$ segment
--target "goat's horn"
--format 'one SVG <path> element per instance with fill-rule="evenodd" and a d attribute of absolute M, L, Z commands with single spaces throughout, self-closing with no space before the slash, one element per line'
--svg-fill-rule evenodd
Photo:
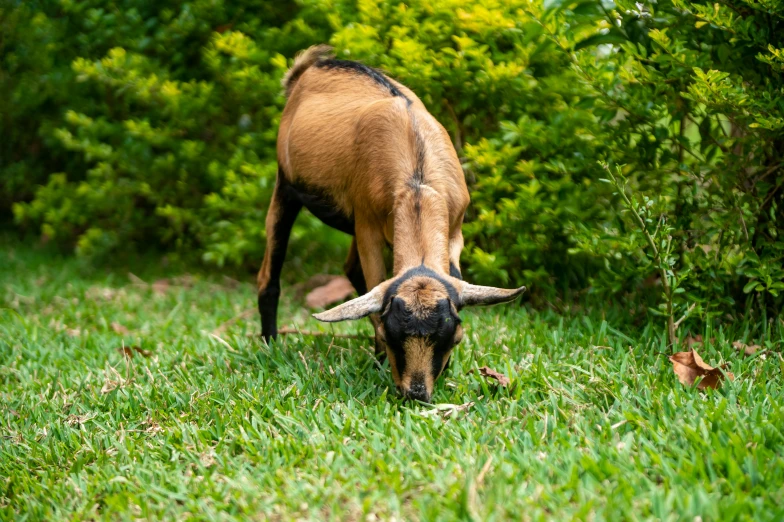
<path fill-rule="evenodd" d="M 356 320 L 381 311 L 385 288 L 380 285 L 364 295 L 346 302 L 329 310 L 312 315 L 318 320 L 324 322 L 336 322 L 350 320 Z"/>
<path fill-rule="evenodd" d="M 485 286 L 474 285 L 469 283 L 463 283 L 460 294 L 461 306 L 484 305 L 490 305 L 512 301 L 526 291 L 526 287 L 524 286 L 514 289 L 507 289 Z"/>

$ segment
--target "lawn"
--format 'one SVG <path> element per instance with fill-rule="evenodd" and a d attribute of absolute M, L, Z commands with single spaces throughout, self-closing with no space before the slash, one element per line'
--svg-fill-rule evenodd
<path fill-rule="evenodd" d="M 252 284 L 152 260 L 119 261 L 114 269 L 97 269 L 84 262 L 6 241 L 0 252 L 0 513 L 2 519 L 166 519 L 503 520 L 784 520 L 784 417 L 781 348 L 783 323 L 714 325 L 699 333 L 709 340 L 700 350 L 707 363 L 727 363 L 736 380 L 704 392 L 681 385 L 673 373 L 660 325 L 632 326 L 627 312 L 573 307 L 562 314 L 515 305 L 463 312 L 467 332 L 446 376 L 438 381 L 433 405 L 403 402 L 396 394 L 388 367 L 378 368 L 368 340 L 290 335 L 268 347 L 260 341 L 256 314 L 245 313 L 255 302 Z M 287 286 L 280 322 L 306 330 L 368 334 L 369 324 L 319 325 L 301 307 L 302 300 Z M 485 365 L 509 376 L 510 386 L 500 387 L 478 374 Z M 743 357 L 731 345 L 736 339 L 772 350 Z"/>

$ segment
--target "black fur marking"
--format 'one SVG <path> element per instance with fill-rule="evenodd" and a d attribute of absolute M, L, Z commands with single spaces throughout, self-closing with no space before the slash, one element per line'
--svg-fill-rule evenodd
<path fill-rule="evenodd" d="M 366 283 L 358 254 L 357 254 L 355 259 L 353 265 L 345 267 L 346 276 L 349 280 L 356 291 L 361 296 L 367 293 L 367 288 Z"/>
<path fill-rule="evenodd" d="M 275 337 L 277 333 L 277 328 L 276 324 L 278 304 L 280 292 L 280 276 L 285 259 L 288 242 L 294 222 L 302 206 L 299 200 L 292 198 L 287 190 L 287 184 L 283 171 L 279 167 L 278 172 L 278 182 L 275 189 L 275 197 L 279 199 L 279 205 L 280 209 L 278 218 L 274 225 L 273 235 L 274 239 L 268 285 L 258 294 L 258 306 L 261 317 L 262 327 L 262 335 L 266 341 Z"/>
<path fill-rule="evenodd" d="M 443 284 L 449 296 L 449 300 L 457 306 L 459 302 L 459 295 L 456 289 L 446 280 L 432 270 L 422 265 L 411 269 L 406 272 L 393 284 L 388 288 L 385 294 L 382 309 L 386 309 L 392 297 L 396 295 L 401 284 L 407 280 L 419 276 L 427 277 L 434 279 Z"/>
<path fill-rule="evenodd" d="M 425 182 L 424 170 L 425 154 L 425 143 L 418 128 L 418 124 L 415 116 L 409 109 L 409 114 L 415 138 L 416 154 L 415 167 L 411 178 L 407 185 L 414 190 L 415 217 L 417 225 L 421 227 L 421 187 Z"/>
<path fill-rule="evenodd" d="M 340 211 L 332 199 L 326 194 L 314 188 L 299 184 L 286 183 L 285 188 L 287 197 L 298 202 L 302 206 L 306 208 L 319 219 L 324 223 L 331 227 L 351 235 L 355 234 L 355 225 L 353 215 L 346 215 Z"/>
<path fill-rule="evenodd" d="M 462 276 L 460 270 L 454 265 L 455 264 L 450 262 L 450 275 L 455 278 L 462 280 Z"/>
<path fill-rule="evenodd" d="M 419 131 L 417 121 L 414 115 L 411 113 L 411 122 L 415 134 L 416 154 L 416 159 L 415 168 L 412 177 L 412 183 L 420 185 L 425 183 L 424 170 L 424 166 L 426 151 L 424 139 Z"/>
<path fill-rule="evenodd" d="M 421 266 L 408 271 L 385 292 L 383 309 L 387 311 L 382 315 L 387 343 L 395 355 L 398 371 L 403 376 L 406 364 L 404 346 L 406 339 L 413 336 L 426 338 L 434 347 L 432 366 L 433 378 L 437 377 L 441 372 L 441 363 L 445 354 L 452 348 L 456 329 L 460 322 L 460 318 L 454 314 L 452 304 L 458 304 L 458 294 L 454 287 L 429 268 Z M 422 318 L 414 316 L 407 308 L 403 300 L 395 298 L 399 287 L 406 279 L 421 276 L 432 278 L 440 282 L 446 289 L 450 299 L 441 299 L 428 316 Z"/>
<path fill-rule="evenodd" d="M 359 62 L 347 60 L 332 59 L 317 61 L 316 66 L 320 68 L 334 69 L 352 72 L 370 77 L 375 82 L 386 89 L 391 95 L 404 98 L 410 106 L 411 101 L 391 82 L 389 78 L 380 71 Z"/>
<path fill-rule="evenodd" d="M 428 395 L 425 382 L 425 376 L 421 373 L 417 373 L 412 376 L 410 388 L 407 392 L 407 397 L 410 399 L 426 402 L 431 398 Z"/>

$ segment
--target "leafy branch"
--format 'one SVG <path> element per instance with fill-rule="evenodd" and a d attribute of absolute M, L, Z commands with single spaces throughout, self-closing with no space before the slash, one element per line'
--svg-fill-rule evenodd
<path fill-rule="evenodd" d="M 656 227 L 652 233 L 649 229 L 649 225 L 652 221 L 649 214 L 654 201 L 648 199 L 642 204 L 632 195 L 627 195 L 627 187 L 628 183 L 619 166 L 615 167 L 615 174 L 607 163 L 601 162 L 610 179 L 601 180 L 613 184 L 625 207 L 632 215 L 636 224 L 645 238 L 650 250 L 649 256 L 652 260 L 653 266 L 659 273 L 662 285 L 666 308 L 667 330 L 669 345 L 674 347 L 677 343 L 676 328 L 685 318 L 685 316 L 676 322 L 674 318 L 674 296 L 677 283 L 673 269 L 675 259 L 672 253 L 672 228 L 666 224 L 663 215 L 658 219 Z M 687 312 L 687 314 L 695 307 L 691 307 Z"/>

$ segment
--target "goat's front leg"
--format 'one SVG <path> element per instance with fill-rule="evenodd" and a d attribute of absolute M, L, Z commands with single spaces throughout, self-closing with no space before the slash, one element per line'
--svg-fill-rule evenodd
<path fill-rule="evenodd" d="M 460 267 L 460 257 L 464 244 L 462 232 L 459 225 L 451 232 L 449 240 L 449 258 L 450 262 L 449 269 L 450 275 L 458 279 L 462 279 Z"/>
<path fill-rule="evenodd" d="M 385 242 L 383 232 L 380 228 L 356 226 L 355 241 L 362 272 L 364 276 L 367 291 L 374 288 L 381 283 L 386 280 L 386 269 L 383 254 Z M 382 323 L 379 314 L 370 314 L 370 319 L 374 327 L 375 337 L 375 350 L 377 357 L 386 353 Z"/>
<path fill-rule="evenodd" d="M 263 340 L 268 341 L 276 337 L 277 331 L 277 313 L 280 290 L 280 277 L 286 253 L 289 238 L 293 224 L 302 206 L 299 201 L 287 193 L 285 180 L 282 171 L 279 170 L 277 183 L 271 200 L 266 219 L 266 247 L 263 262 L 257 276 L 258 292 L 258 306 L 261 317 Z"/>

